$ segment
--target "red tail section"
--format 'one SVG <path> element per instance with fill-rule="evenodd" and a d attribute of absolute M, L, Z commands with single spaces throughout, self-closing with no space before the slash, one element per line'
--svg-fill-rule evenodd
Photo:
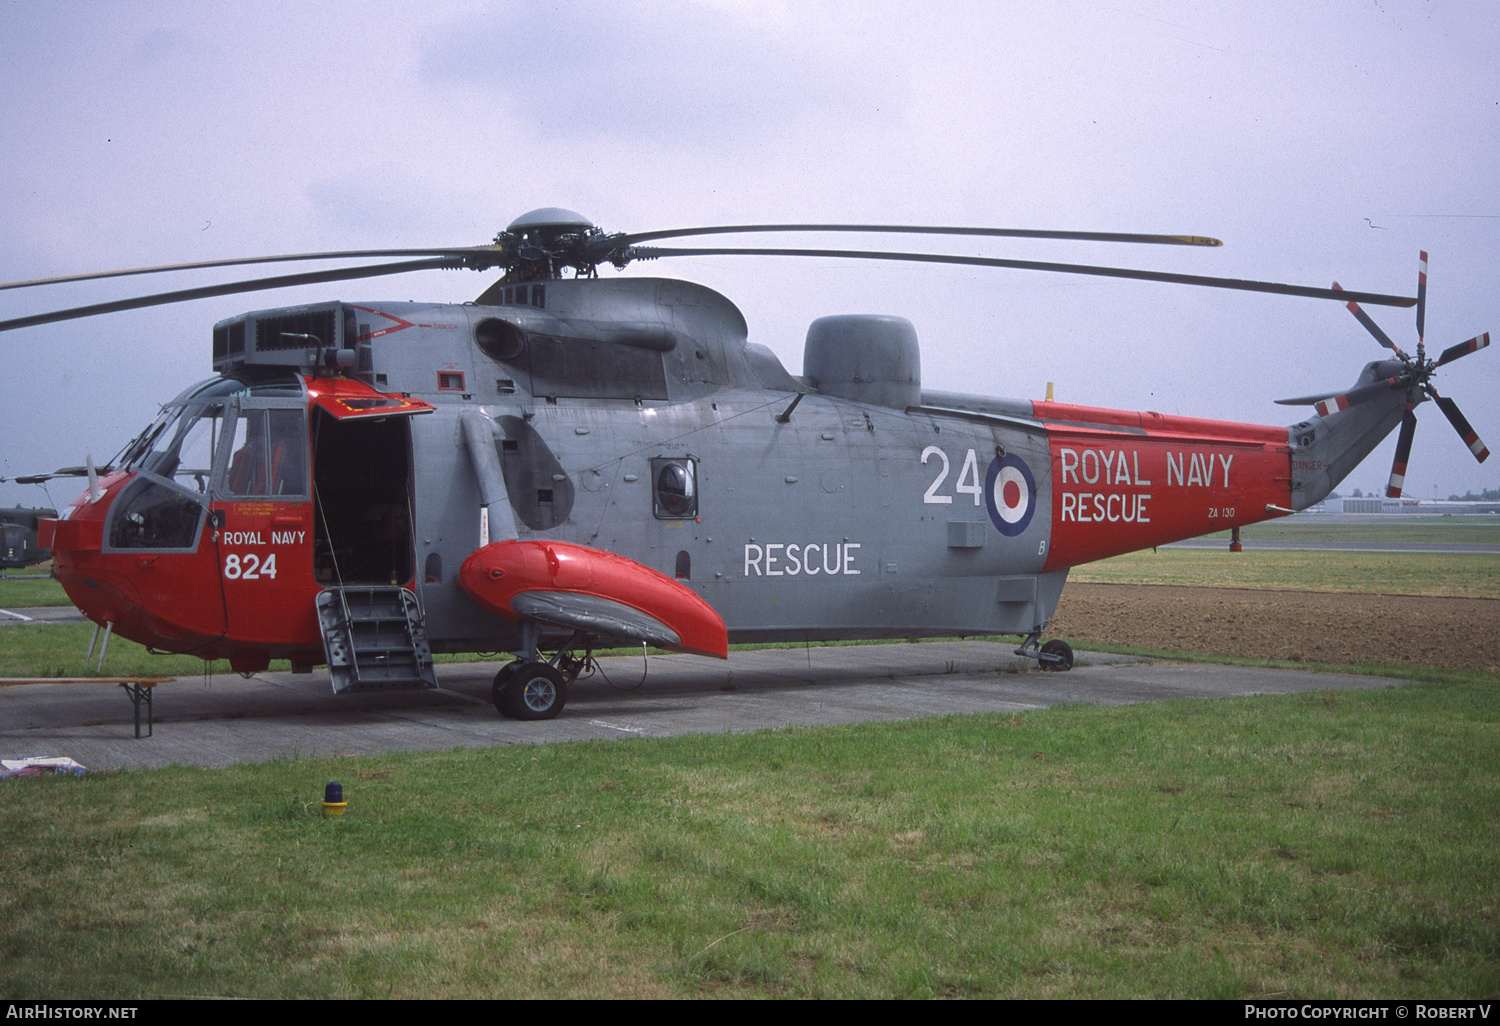
<path fill-rule="evenodd" d="M 1047 421 L 1052 475 L 1052 535 L 1045 570 L 1052 570 L 1269 519 L 1289 509 L 1291 489 L 1290 450 L 1286 428 L 1036 402 L 1035 414 Z"/>

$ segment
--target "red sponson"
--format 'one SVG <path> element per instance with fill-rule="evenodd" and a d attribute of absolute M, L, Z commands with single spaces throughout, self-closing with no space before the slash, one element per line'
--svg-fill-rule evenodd
<path fill-rule="evenodd" d="M 510 607 L 512 598 L 526 592 L 569 592 L 596 596 L 629 606 L 659 620 L 679 635 L 682 651 L 727 658 L 727 628 L 715 610 L 687 586 L 651 568 L 611 552 L 566 542 L 534 540 L 512 540 L 488 544 L 472 553 L 461 568 L 460 583 L 467 593 L 486 609 L 512 622 L 523 618 Z"/>

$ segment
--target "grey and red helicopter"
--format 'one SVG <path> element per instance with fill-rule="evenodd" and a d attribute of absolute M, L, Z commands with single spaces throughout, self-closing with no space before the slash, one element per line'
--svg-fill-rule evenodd
<path fill-rule="evenodd" d="M 879 225 L 741 225 L 609 234 L 574 212 L 548 207 L 519 217 L 488 246 L 302 254 L 12 282 L 4 289 L 200 267 L 352 257 L 405 259 L 182 290 L 0 322 L 0 330 L 213 296 L 438 268 L 498 269 L 501 275 L 473 303 L 333 302 L 257 311 L 217 323 L 212 334 L 212 378 L 182 393 L 108 466 L 87 469 L 88 487 L 40 532 L 60 583 L 90 620 L 155 650 L 227 659 L 236 672 L 253 673 L 280 659 L 303 671 L 327 663 L 335 690 L 434 686 L 433 652 L 513 652 L 493 684 L 498 711 L 524 720 L 556 717 L 598 647 L 631 643 L 725 659 L 730 642 L 1018 635 L 1020 653 L 1055 671 L 1073 665 L 1067 642 L 1041 639 L 1073 565 L 1290 514 L 1318 503 L 1392 430 L 1401 429 L 1389 493 L 1399 495 L 1420 402 L 1434 400 L 1479 461 L 1489 454 L 1455 404 L 1432 388 L 1434 371 L 1488 344 L 1486 333 L 1428 358 L 1424 344 L 1425 253 L 1416 298 L 1130 269 L 942 254 L 838 249 L 646 246 L 661 239 L 722 234 L 830 232 L 1045 238 L 1174 245 L 1219 245 L 1206 237 Z M 898 316 L 823 316 L 809 327 L 800 376 L 749 337 L 744 317 L 724 295 L 685 280 L 599 276 L 599 267 L 674 256 L 727 254 L 913 261 L 1130 278 L 1344 301 L 1386 350 L 1346 390 L 1291 399 L 1313 411 L 1286 427 L 924 390 L 915 327 Z M 1417 308 L 1416 355 L 1405 352 L 1362 310 L 1370 304 Z"/>

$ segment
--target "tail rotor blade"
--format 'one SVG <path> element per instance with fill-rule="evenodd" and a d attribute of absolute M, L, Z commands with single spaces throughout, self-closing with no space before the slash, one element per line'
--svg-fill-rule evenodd
<path fill-rule="evenodd" d="M 1416 426 L 1416 416 L 1409 407 L 1404 413 L 1394 460 L 1386 494 L 1390 498 L 1400 498 L 1402 491 Z"/>
<path fill-rule="evenodd" d="M 1426 251 L 1420 251 L 1416 316 L 1416 322 L 1419 350 L 1421 350 L 1425 336 L 1425 304 L 1427 288 L 1428 255 Z"/>
<path fill-rule="evenodd" d="M 1489 455 L 1489 451 L 1467 420 L 1459 410 L 1455 401 L 1440 396 L 1429 388 L 1428 390 L 1460 437 L 1473 454 L 1478 462 L 1483 463 Z"/>
<path fill-rule="evenodd" d="M 1489 332 L 1480 335 L 1446 349 L 1439 358 L 1436 365 L 1440 367 L 1444 365 L 1485 347 L 1489 346 L 1490 342 Z"/>
<path fill-rule="evenodd" d="M 1406 355 L 1356 302 L 1351 301 L 1346 304 L 1348 309 L 1381 345 L 1391 350 L 1403 360 L 1407 359 Z M 1340 283 L 1334 282 L 1332 288 L 1337 291 L 1344 291 Z M 1421 281 L 1425 282 L 1425 275 Z M 1421 301 L 1419 297 L 1419 310 Z"/>

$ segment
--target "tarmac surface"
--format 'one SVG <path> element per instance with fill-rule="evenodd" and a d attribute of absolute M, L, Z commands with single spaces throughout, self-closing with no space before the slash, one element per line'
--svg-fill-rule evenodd
<path fill-rule="evenodd" d="M 326 672 L 181 679 L 155 689 L 153 736 L 135 739 L 133 705 L 119 686 L 90 683 L 31 684 L 0 689 L 0 759 L 66 755 L 92 770 L 188 765 L 209 767 L 306 755 L 344 755 L 596 739 L 618 739 L 904 719 L 976 712 L 1016 713 L 1066 703 L 1113 705 L 1163 700 L 1396 686 L 1390 679 L 1303 671 L 1162 662 L 1079 652 L 1071 672 L 1044 674 L 1011 654 L 1015 645 L 974 640 L 733 652 L 728 662 L 688 656 L 652 656 L 644 685 L 641 657 L 601 659 L 604 674 L 574 683 L 565 709 L 557 720 L 528 723 L 500 719 L 490 700 L 490 685 L 499 663 L 438 664 L 439 689 L 333 696 Z"/>

